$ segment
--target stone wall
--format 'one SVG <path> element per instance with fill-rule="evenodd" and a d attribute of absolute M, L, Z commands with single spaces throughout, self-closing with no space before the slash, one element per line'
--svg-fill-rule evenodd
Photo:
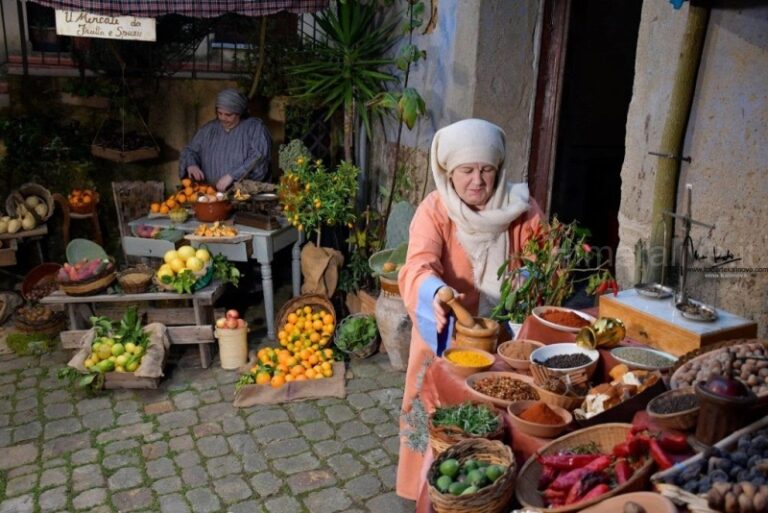
<path fill-rule="evenodd" d="M 699 267 L 713 265 L 713 249 L 720 255 L 728 250 L 742 260 L 725 267 L 763 268 L 763 272 L 730 273 L 721 278 L 706 277 L 701 273 L 691 274 L 691 297 L 758 321 L 760 337 L 768 336 L 768 208 L 768 192 L 768 87 L 768 6 L 737 9 L 712 9 L 683 154 L 692 158 L 692 162 L 682 164 L 678 193 L 678 210 L 681 206 L 686 182 L 693 186 L 693 218 L 717 226 L 711 234 L 705 229 L 694 227 L 691 234 L 698 252 L 709 257 L 696 263 Z M 658 149 L 674 74 L 674 59 L 681 44 L 689 4 L 676 12 L 666 0 L 644 1 L 638 43 L 633 97 L 628 114 L 625 159 L 622 170 L 622 190 L 617 274 L 623 287 L 631 285 L 634 278 L 634 260 L 632 248 L 638 239 L 647 240 L 651 230 L 650 223 L 653 187 L 657 158 L 647 153 Z"/>

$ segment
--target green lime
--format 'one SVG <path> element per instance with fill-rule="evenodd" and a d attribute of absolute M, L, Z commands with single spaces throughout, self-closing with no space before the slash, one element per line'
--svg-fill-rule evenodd
<path fill-rule="evenodd" d="M 125 352 L 125 348 L 123 344 L 119 343 L 115 343 L 111 348 L 111 351 L 112 355 L 116 356 L 120 356 L 121 355 Z"/>
<path fill-rule="evenodd" d="M 478 487 L 474 486 L 475 485 L 470 485 L 462 491 L 460 495 L 465 496 L 463 495 L 468 495 L 476 493 L 478 491 Z"/>
<path fill-rule="evenodd" d="M 469 472 L 467 476 L 467 481 L 471 485 L 478 487 L 482 487 L 486 479 L 486 475 L 482 470 L 478 469 L 474 469 Z"/>
<path fill-rule="evenodd" d="M 445 475 L 443 475 L 438 478 L 436 482 L 436 486 L 440 492 L 444 493 L 448 491 L 450 486 L 453 482 L 452 477 Z"/>
<path fill-rule="evenodd" d="M 467 483 L 453 482 L 449 487 L 448 491 L 453 495 L 457 496 L 462 494 L 469 486 Z"/>
<path fill-rule="evenodd" d="M 449 476 L 452 478 L 458 474 L 460 466 L 458 460 L 454 459 L 446 459 L 441 463 L 439 467 L 439 471 L 441 475 Z"/>
<path fill-rule="evenodd" d="M 506 472 L 506 467 L 502 465 L 489 465 L 485 470 L 485 475 L 491 482 L 495 482 L 499 478 Z"/>
<path fill-rule="evenodd" d="M 463 463 L 462 467 L 462 471 L 467 472 L 467 473 L 473 470 L 478 468 L 478 463 L 477 461 L 472 459 L 468 459 Z"/>

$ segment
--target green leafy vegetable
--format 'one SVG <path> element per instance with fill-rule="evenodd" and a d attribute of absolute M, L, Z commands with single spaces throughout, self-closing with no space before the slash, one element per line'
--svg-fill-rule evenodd
<path fill-rule="evenodd" d="M 469 403 L 445 407 L 438 407 L 435 411 L 432 417 L 432 424 L 437 427 L 442 426 L 451 426 L 459 428 L 465 433 L 477 436 L 482 436 L 490 434 L 496 431 L 499 426 L 499 418 L 497 414 L 486 406 Z"/>
<path fill-rule="evenodd" d="M 174 276 L 164 275 L 161 279 L 164 284 L 169 285 L 178 293 L 183 293 L 192 294 L 192 288 L 199 278 L 190 270 L 185 269 Z"/>
<path fill-rule="evenodd" d="M 238 286 L 240 276 L 241 276 L 239 271 L 233 264 L 229 262 L 227 258 L 220 254 L 213 255 L 213 266 L 214 278 L 224 283 L 232 283 L 235 287 Z"/>
<path fill-rule="evenodd" d="M 338 348 L 344 351 L 352 352 L 366 347 L 370 344 L 375 341 L 378 334 L 378 330 L 374 315 L 365 315 L 349 317 L 340 324 L 336 336 L 335 343 Z"/>

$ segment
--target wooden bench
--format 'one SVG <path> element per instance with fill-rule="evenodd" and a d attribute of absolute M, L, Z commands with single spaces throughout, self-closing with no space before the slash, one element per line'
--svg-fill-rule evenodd
<path fill-rule="evenodd" d="M 67 349 L 80 349 L 82 337 L 90 327 L 88 319 L 91 315 L 104 315 L 116 320 L 132 304 L 139 306 L 139 313 L 146 313 L 148 322 L 162 322 L 168 326 L 168 336 L 172 344 L 198 344 L 200 353 L 201 366 L 208 369 L 211 361 L 210 344 L 215 342 L 213 331 L 214 314 L 213 305 L 225 289 L 220 282 L 214 282 L 193 294 L 181 294 L 169 292 L 153 292 L 138 294 L 103 294 L 81 297 L 69 296 L 59 290 L 42 299 L 41 303 L 52 305 L 65 305 L 68 314 L 70 330 L 61 333 L 62 348 Z M 190 300 L 193 306 L 187 307 L 159 308 L 153 302 L 175 300 Z"/>

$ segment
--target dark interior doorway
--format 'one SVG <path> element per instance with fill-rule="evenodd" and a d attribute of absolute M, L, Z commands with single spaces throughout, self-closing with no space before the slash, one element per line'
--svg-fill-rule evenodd
<path fill-rule="evenodd" d="M 602 248 L 609 247 L 613 256 L 618 245 L 618 215 L 621 192 L 620 172 L 624 158 L 627 113 L 632 94 L 636 50 L 642 0 L 577 0 L 570 3 L 570 15 L 564 73 L 562 79 L 562 91 L 550 207 L 550 213 L 567 222 L 576 220 L 591 231 L 591 244 Z"/>

